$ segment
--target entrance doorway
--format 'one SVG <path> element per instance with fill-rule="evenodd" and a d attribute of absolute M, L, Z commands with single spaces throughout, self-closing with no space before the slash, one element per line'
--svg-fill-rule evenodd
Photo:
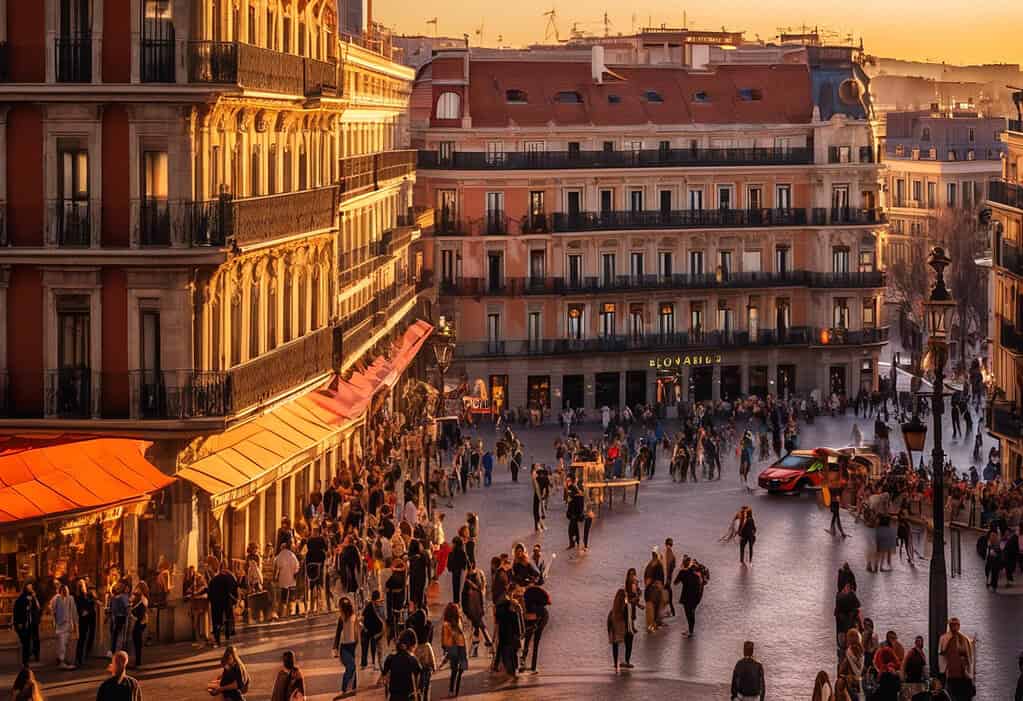
<path fill-rule="evenodd" d="M 846 384 L 847 365 L 832 365 L 829 369 L 829 396 L 832 394 L 842 397 L 846 396 L 847 391 Z"/>
<path fill-rule="evenodd" d="M 608 373 L 597 373 L 595 377 L 595 408 L 599 410 L 602 406 L 607 406 L 611 408 L 616 408 L 619 406 L 620 388 L 620 373 L 616 372 Z"/>
<path fill-rule="evenodd" d="M 562 398 L 562 409 L 576 409 L 584 406 L 584 375 L 563 375 Z"/>
<path fill-rule="evenodd" d="M 767 366 L 751 366 L 749 369 L 749 382 L 748 391 L 750 395 L 762 398 L 766 397 L 768 390 L 768 370 Z"/>
<path fill-rule="evenodd" d="M 794 394 L 796 382 L 796 366 L 787 364 L 777 366 L 777 390 L 779 398 L 787 400 Z"/>
<path fill-rule="evenodd" d="M 723 366 L 721 370 L 720 395 L 721 399 L 729 402 L 737 400 L 741 397 L 741 366 Z"/>
<path fill-rule="evenodd" d="M 713 393 L 712 389 L 713 383 L 713 367 L 709 366 L 699 366 L 691 368 L 690 375 L 690 398 L 694 401 L 701 402 L 711 400 Z"/>
<path fill-rule="evenodd" d="M 646 404 L 646 371 L 626 371 L 626 404 L 630 407 L 634 408 L 637 404 Z"/>

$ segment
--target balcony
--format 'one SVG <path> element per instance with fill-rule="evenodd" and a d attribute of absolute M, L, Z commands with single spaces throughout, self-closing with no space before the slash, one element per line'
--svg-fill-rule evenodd
<path fill-rule="evenodd" d="M 130 372 L 131 419 L 172 419 L 177 420 L 208 417 L 219 417 L 229 415 L 232 408 L 231 387 L 227 372 L 204 372 L 188 370 L 141 370 Z"/>
<path fill-rule="evenodd" d="M 1007 131 L 1019 133 L 1023 133 L 1023 121 L 1010 119 L 1007 122 Z"/>
<path fill-rule="evenodd" d="M 1015 355 L 1023 356 L 1023 331 L 1006 319 L 1000 318 L 1000 335 L 999 340 L 1002 347 Z"/>
<path fill-rule="evenodd" d="M 176 42 L 172 40 L 143 39 L 140 43 L 140 76 L 142 82 L 151 83 L 174 83 L 176 79 L 175 65 L 176 53 Z"/>
<path fill-rule="evenodd" d="M 831 225 L 835 226 L 844 225 L 874 225 L 883 224 L 886 220 L 886 214 L 882 209 L 872 208 L 860 208 L 840 207 L 838 208 L 817 208 L 813 210 L 812 222 L 814 226 Z"/>
<path fill-rule="evenodd" d="M 46 417 L 63 418 L 89 418 L 99 415 L 100 403 L 100 375 L 87 368 L 66 368 L 57 370 L 52 370 L 44 372 L 44 412 Z"/>
<path fill-rule="evenodd" d="M 1023 186 L 1018 184 L 999 180 L 989 182 L 989 191 L 988 200 L 997 204 L 1023 210 Z"/>
<path fill-rule="evenodd" d="M 807 226 L 807 209 L 795 209 L 718 209 L 662 211 L 616 211 L 568 213 L 554 213 L 551 229 L 555 232 L 574 232 L 639 229 L 682 229 L 767 227 L 776 226 Z"/>
<path fill-rule="evenodd" d="M 1023 277 L 1023 253 L 1018 245 L 1010 241 L 1002 240 L 997 261 L 996 261 L 999 266 L 1018 276 Z"/>
<path fill-rule="evenodd" d="M 552 169 L 687 167 L 807 165 L 813 162 L 812 148 L 794 148 L 653 149 L 628 151 L 554 151 L 493 153 L 477 152 L 456 152 L 448 156 L 442 156 L 436 151 L 419 150 L 418 165 L 424 169 L 467 170 L 529 170 Z"/>
<path fill-rule="evenodd" d="M 1010 402 L 1000 401 L 990 402 L 986 410 L 986 420 L 989 432 L 999 437 L 1011 440 L 1020 440 L 1023 436 L 1023 416 L 1018 405 Z"/>
<path fill-rule="evenodd" d="M 340 160 L 340 175 L 341 197 L 343 201 L 378 190 L 395 179 L 408 177 L 416 171 L 416 152 L 412 150 L 398 150 L 375 154 L 349 157 Z"/>
<path fill-rule="evenodd" d="M 337 205 L 337 188 L 334 186 L 268 196 L 237 199 L 232 202 L 232 213 L 229 219 L 230 230 L 224 234 L 240 245 L 248 245 L 319 230 L 332 229 L 335 225 L 335 216 Z"/>
<path fill-rule="evenodd" d="M 812 344 L 816 346 L 854 346 L 880 344 L 887 343 L 889 332 L 888 327 L 873 327 L 854 330 L 838 327 L 815 329 L 812 338 Z"/>
<path fill-rule="evenodd" d="M 191 201 L 185 203 L 183 220 L 185 239 L 186 244 L 193 247 L 220 247 L 226 245 L 226 233 L 231 229 L 232 201 L 231 196 L 223 196 L 217 200 L 203 201 Z"/>
<path fill-rule="evenodd" d="M 469 297 L 579 294 L 624 291 L 699 289 L 751 289 L 775 287 L 850 288 L 865 289 L 884 287 L 884 274 L 880 272 L 846 273 L 821 273 L 809 271 L 789 271 L 784 273 L 760 272 L 690 274 L 622 276 L 605 279 L 598 277 L 583 277 L 574 279 L 562 277 L 530 278 L 505 278 L 496 282 L 480 278 L 461 278 L 441 283 L 440 292 L 448 295 Z"/>
<path fill-rule="evenodd" d="M 171 242 L 171 220 L 169 203 L 166 199 L 148 198 L 141 200 L 138 204 L 139 243 L 143 246 L 169 246 Z"/>
<path fill-rule="evenodd" d="M 54 242 L 60 247 L 87 247 L 91 245 L 91 206 L 89 200 L 63 199 L 54 200 L 52 208 L 54 233 Z"/>
<path fill-rule="evenodd" d="M 237 413 L 246 408 L 257 405 L 328 372 L 332 367 L 333 339 L 333 329 L 329 327 L 313 331 L 278 348 L 230 369 L 228 373 L 232 413 Z"/>
<path fill-rule="evenodd" d="M 752 335 L 746 331 L 724 331 L 682 332 L 670 334 L 646 334 L 579 339 L 539 339 L 495 341 L 460 342 L 455 352 L 461 357 L 527 356 L 534 355 L 563 355 L 585 353 L 617 353 L 633 351 L 741 348 L 779 346 L 810 346 L 813 330 L 806 327 L 791 327 L 783 330 L 762 329 Z"/>
<path fill-rule="evenodd" d="M 192 41 L 189 45 L 189 80 L 193 83 L 201 83 L 233 85 L 246 89 L 309 97 L 338 94 L 337 63 L 325 62 L 238 42 Z"/>
<path fill-rule="evenodd" d="M 92 79 L 92 44 L 90 35 L 86 34 L 73 37 L 59 37 L 55 39 L 55 75 L 57 82 L 68 83 L 89 83 Z"/>

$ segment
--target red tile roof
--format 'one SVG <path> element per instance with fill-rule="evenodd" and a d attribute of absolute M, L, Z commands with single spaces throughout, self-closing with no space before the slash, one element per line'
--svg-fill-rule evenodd
<path fill-rule="evenodd" d="M 711 72 L 691 72 L 685 69 L 649 66 L 613 66 L 602 84 L 593 84 L 589 62 L 473 61 L 470 65 L 470 111 L 474 127 L 485 127 L 561 125 L 621 126 L 637 124 L 736 123 L 809 123 L 813 107 L 809 69 L 806 65 L 722 66 Z M 576 91 L 582 96 L 582 104 L 556 103 L 554 97 L 560 91 Z M 508 104 L 505 95 L 509 89 L 524 90 L 528 97 L 528 104 Z M 757 89 L 762 99 L 745 101 L 739 97 L 742 89 Z M 648 90 L 656 91 L 664 102 L 650 102 L 643 97 Z M 704 92 L 710 97 L 707 103 L 694 102 L 696 92 Z M 620 102 L 608 103 L 608 95 L 618 95 Z"/>

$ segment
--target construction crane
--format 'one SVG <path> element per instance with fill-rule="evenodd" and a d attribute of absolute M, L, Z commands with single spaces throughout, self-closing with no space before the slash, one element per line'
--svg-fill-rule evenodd
<path fill-rule="evenodd" d="M 542 14 L 549 19 L 545 28 L 545 33 L 544 40 L 549 41 L 552 35 L 556 42 L 560 43 L 560 36 L 556 22 L 556 9 L 552 6 L 551 10 Z"/>

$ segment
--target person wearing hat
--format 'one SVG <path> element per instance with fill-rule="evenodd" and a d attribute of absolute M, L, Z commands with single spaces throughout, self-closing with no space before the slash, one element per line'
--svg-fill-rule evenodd
<path fill-rule="evenodd" d="M 397 650 L 385 659 L 381 669 L 381 675 L 376 685 L 386 684 L 386 698 L 390 701 L 414 701 L 418 694 L 418 681 L 423 673 L 420 663 L 412 653 L 418 642 L 415 633 L 411 630 L 405 630 L 397 638 Z"/>

